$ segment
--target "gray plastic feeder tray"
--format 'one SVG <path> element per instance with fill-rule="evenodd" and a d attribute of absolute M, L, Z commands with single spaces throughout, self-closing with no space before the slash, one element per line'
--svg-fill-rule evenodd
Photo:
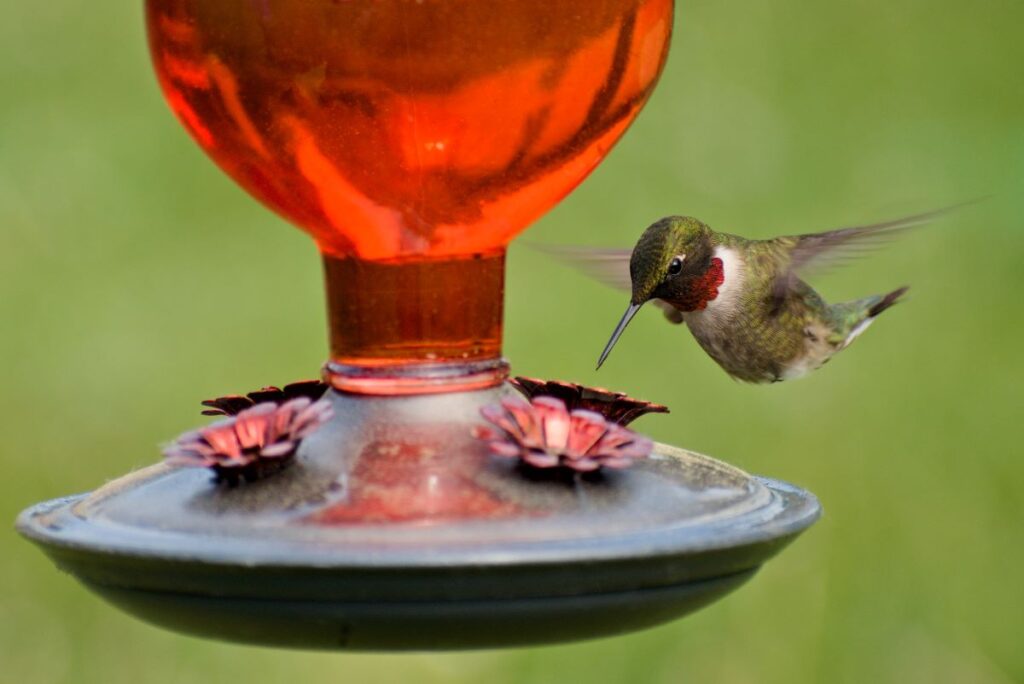
<path fill-rule="evenodd" d="M 507 388 L 425 397 L 381 398 L 331 393 L 336 418 L 304 442 L 293 466 L 270 478 L 232 488 L 214 483 L 208 471 L 157 465 L 125 476 L 91 493 L 42 503 L 22 512 L 17 527 L 60 566 L 113 604 L 145 620 L 178 631 L 212 638 L 288 647 L 366 650 L 412 650 L 486 648 L 557 642 L 617 634 L 666 622 L 694 611 L 736 588 L 820 515 L 819 503 L 810 493 L 778 481 L 754 477 L 721 462 L 663 444 L 631 469 L 608 472 L 597 478 L 551 479 L 528 475 L 509 460 L 494 456 L 469 434 L 482 403 L 496 401 Z"/>

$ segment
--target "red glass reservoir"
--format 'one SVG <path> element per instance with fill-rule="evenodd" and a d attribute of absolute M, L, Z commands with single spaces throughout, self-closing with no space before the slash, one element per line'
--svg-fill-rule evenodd
<path fill-rule="evenodd" d="M 509 240 L 571 191 L 604 157 L 649 96 L 666 57 L 672 18 L 672 0 L 147 0 L 147 18 L 152 52 L 161 85 L 174 113 L 208 154 L 250 193 L 312 235 L 325 255 L 333 361 L 347 369 L 452 362 L 500 357 L 503 250 Z"/>

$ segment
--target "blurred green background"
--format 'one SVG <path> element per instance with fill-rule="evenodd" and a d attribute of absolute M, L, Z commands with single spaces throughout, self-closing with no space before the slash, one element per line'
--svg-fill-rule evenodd
<path fill-rule="evenodd" d="M 734 383 L 701 353 L 684 329 L 666 326 L 654 309 L 639 316 L 599 376 L 593 362 L 626 300 L 520 245 L 512 249 L 508 279 L 506 349 L 519 373 L 601 384 L 672 405 L 671 418 L 649 417 L 637 426 L 655 436 L 809 488 L 820 496 L 827 511 L 823 520 L 739 592 L 685 620 L 635 635 L 560 647 L 442 655 L 353 655 L 277 651 L 202 641 L 156 629 L 125 616 L 87 593 L 9 528 L 19 510 L 41 499 L 82 491 L 157 459 L 157 444 L 196 423 L 199 398 L 315 375 L 326 352 L 319 262 L 311 241 L 253 202 L 203 157 L 165 108 L 149 69 L 139 3 L 53 2 L 9 4 L 0 23 L 0 455 L 0 637 L 0 682 L 359 682 L 546 682 L 578 677 L 593 682 L 1024 682 L 1024 466 L 1018 432 L 1024 418 L 1022 340 L 1024 173 L 1024 4 L 1016 0 L 816 3 L 781 0 L 679 3 L 673 53 L 659 89 L 633 129 L 592 178 L 530 231 L 534 241 L 627 246 L 647 223 L 667 213 L 692 213 L 719 229 L 763 237 L 876 220 L 989 194 L 994 197 L 914 234 L 869 259 L 815 281 L 829 298 L 848 298 L 912 283 L 911 296 L 826 369 L 799 382 L 759 388 Z"/>

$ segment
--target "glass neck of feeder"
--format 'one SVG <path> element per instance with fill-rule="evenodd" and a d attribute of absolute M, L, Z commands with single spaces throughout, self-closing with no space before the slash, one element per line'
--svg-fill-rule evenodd
<path fill-rule="evenodd" d="M 346 392 L 385 395 L 419 394 L 470 390 L 498 385 L 507 377 L 508 365 L 501 357 L 505 248 L 461 257 L 403 259 L 390 261 L 370 261 L 348 256 L 323 255 L 329 327 L 330 359 L 325 367 L 325 378 L 335 389 Z"/>

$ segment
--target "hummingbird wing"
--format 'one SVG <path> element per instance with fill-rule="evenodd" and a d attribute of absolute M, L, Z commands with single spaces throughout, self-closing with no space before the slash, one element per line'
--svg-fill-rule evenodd
<path fill-rule="evenodd" d="M 908 229 L 925 224 L 949 210 L 945 209 L 908 216 L 869 225 L 846 227 L 822 232 L 787 237 L 781 239 L 793 242 L 789 253 L 790 259 L 788 267 L 792 271 L 801 271 L 811 267 L 817 267 L 849 261 L 879 247 Z"/>
<path fill-rule="evenodd" d="M 629 292 L 633 289 L 629 265 L 632 253 L 632 249 L 606 248 L 597 248 L 570 246 L 533 245 L 538 249 L 551 255 L 581 271 L 586 275 L 613 288 Z M 653 304 L 659 308 L 670 323 L 679 324 L 683 322 L 682 314 L 667 302 L 660 300 L 653 300 Z"/>
<path fill-rule="evenodd" d="M 937 218 L 976 201 L 966 202 L 935 210 L 868 225 L 846 227 L 823 232 L 781 237 L 773 241 L 788 254 L 788 260 L 773 283 L 772 296 L 775 303 L 773 310 L 777 311 L 794 287 L 800 273 L 846 263 L 875 249 L 908 230 L 928 223 Z"/>
<path fill-rule="evenodd" d="M 538 249 L 551 255 L 581 271 L 586 275 L 613 288 L 628 291 L 632 290 L 631 276 L 629 266 L 632 250 L 613 248 L 598 248 L 558 245 L 533 245 Z"/>

